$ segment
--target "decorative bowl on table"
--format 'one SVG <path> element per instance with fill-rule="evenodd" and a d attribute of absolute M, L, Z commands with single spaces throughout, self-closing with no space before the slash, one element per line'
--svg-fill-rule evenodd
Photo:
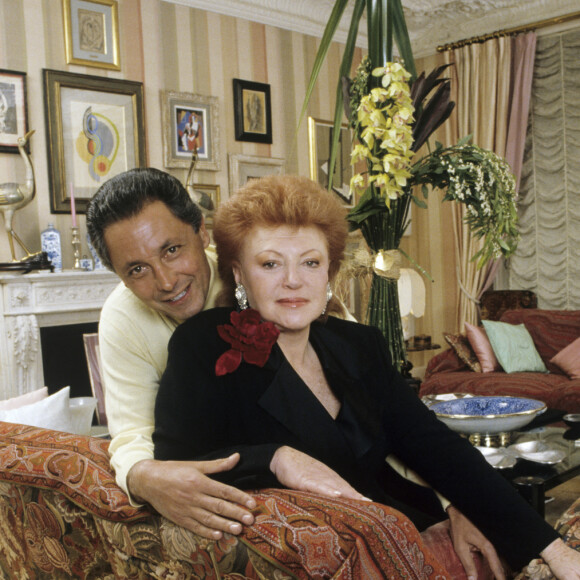
<path fill-rule="evenodd" d="M 499 443 L 504 446 L 509 440 L 509 433 L 522 428 L 532 421 L 535 417 L 546 410 L 546 404 L 534 399 L 504 396 L 476 396 L 469 398 L 465 398 L 436 403 L 430 406 L 431 410 L 435 412 L 438 418 L 453 430 L 469 436 L 473 444 L 480 445 L 494 446 L 494 442 L 490 440 L 490 436 L 501 435 Z"/>

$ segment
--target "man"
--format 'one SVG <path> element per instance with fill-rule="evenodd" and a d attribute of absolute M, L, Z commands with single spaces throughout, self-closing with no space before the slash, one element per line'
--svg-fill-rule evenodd
<path fill-rule="evenodd" d="M 240 458 L 237 453 L 223 460 L 200 462 L 162 462 L 153 460 L 154 405 L 159 381 L 167 363 L 167 342 L 178 324 L 202 310 L 213 307 L 222 288 L 217 272 L 216 259 L 200 212 L 178 180 L 158 169 L 133 169 L 104 183 L 90 202 L 87 214 L 87 226 L 92 243 L 105 265 L 119 275 L 122 282 L 108 298 L 102 310 L 99 333 L 108 422 L 112 437 L 110 452 L 118 483 L 135 502 L 147 502 L 166 518 L 207 538 L 219 539 L 223 532 L 240 534 L 243 524 L 252 525 L 255 502 L 251 495 L 211 479 L 211 474 L 231 469 Z M 327 495 L 361 499 L 360 495 L 334 472 L 315 460 L 295 451 L 283 459 L 283 483 L 291 488 Z M 468 573 L 476 570 L 468 550 L 471 545 L 478 546 L 497 569 L 502 569 L 491 544 L 452 507 L 447 510 L 452 519 L 455 547 Z"/>

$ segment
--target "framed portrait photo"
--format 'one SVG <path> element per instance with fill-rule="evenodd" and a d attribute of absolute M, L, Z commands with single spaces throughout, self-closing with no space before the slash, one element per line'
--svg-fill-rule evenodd
<path fill-rule="evenodd" d="M 322 187 L 329 189 L 329 173 L 331 145 L 333 137 L 333 123 L 309 117 L 308 122 L 309 144 L 310 174 L 311 179 L 318 182 Z M 350 183 L 353 173 L 350 154 L 351 155 L 352 133 L 348 125 L 342 124 L 332 180 L 331 189 L 341 200 L 346 207 L 354 207 L 356 202 L 355 197 L 350 191 Z"/>
<path fill-rule="evenodd" d="M 246 184 L 249 180 L 262 177 L 269 175 L 279 175 L 285 172 L 285 159 L 243 155 L 235 154 L 230 154 L 229 159 L 229 179 L 230 195 Z"/>
<path fill-rule="evenodd" d="M 65 36 L 66 63 L 116 70 L 120 70 L 118 7 L 116 0 L 62 0 Z"/>
<path fill-rule="evenodd" d="M 163 119 L 163 131 L 165 166 L 169 168 L 188 168 L 191 163 L 193 152 L 197 151 L 196 170 L 220 171 L 219 142 L 219 127 L 218 123 L 219 107 L 217 97 L 205 96 L 182 92 L 162 91 L 161 100 Z"/>
<path fill-rule="evenodd" d="M 17 139 L 24 136 L 28 130 L 26 90 L 26 73 L 0 69 L 0 152 L 5 153 L 19 153 Z"/>
<path fill-rule="evenodd" d="M 70 189 L 74 188 L 77 213 L 84 213 L 90 199 L 101 184 L 112 177 L 132 168 L 142 167 L 146 164 L 143 98 L 143 84 L 138 82 L 76 74 L 60 71 L 43 69 L 45 104 L 45 114 L 47 121 L 47 149 L 51 196 L 51 212 L 56 213 L 71 213 Z"/>
<path fill-rule="evenodd" d="M 271 111 L 270 88 L 269 84 L 233 79 L 235 124 L 235 140 L 271 144 L 272 142 L 272 128 Z"/>

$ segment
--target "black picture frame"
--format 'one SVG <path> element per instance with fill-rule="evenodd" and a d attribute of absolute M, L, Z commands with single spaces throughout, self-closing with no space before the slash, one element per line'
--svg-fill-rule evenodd
<path fill-rule="evenodd" d="M 27 97 L 26 82 L 26 73 L 17 71 L 0 69 L 0 153 L 19 153 L 18 144 L 18 138 L 24 136 L 28 131 Z M 26 150 L 29 151 L 29 144 L 26 144 Z"/>
<path fill-rule="evenodd" d="M 272 144 L 272 130 L 270 84 L 237 79 L 233 79 L 235 124 L 235 137 L 237 141 L 242 141 Z"/>

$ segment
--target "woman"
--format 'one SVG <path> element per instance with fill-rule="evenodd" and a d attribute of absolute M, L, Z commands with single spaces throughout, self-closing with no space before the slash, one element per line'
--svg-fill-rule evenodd
<path fill-rule="evenodd" d="M 444 516 L 430 491 L 400 478 L 383 459 L 392 452 L 461 510 L 492 542 L 515 570 L 541 552 L 559 578 L 580 578 L 580 555 L 566 547 L 556 534 L 466 440 L 447 428 L 423 405 L 392 366 L 384 338 L 377 329 L 325 316 L 340 307 L 329 288 L 340 267 L 348 232 L 342 207 L 332 196 L 307 179 L 285 176 L 253 181 L 219 208 L 215 218 L 215 237 L 220 275 L 229 287 L 230 303 L 234 286 L 240 313 L 225 307 L 203 312 L 178 327 L 170 343 L 168 364 L 160 386 L 156 407 L 155 456 L 160 459 L 214 459 L 240 451 L 241 459 L 235 468 L 219 475 L 221 480 L 241 488 L 294 487 L 287 468 L 289 455 L 324 462 L 327 467 L 324 493 L 377 501 L 400 509 L 422 530 Z"/>

